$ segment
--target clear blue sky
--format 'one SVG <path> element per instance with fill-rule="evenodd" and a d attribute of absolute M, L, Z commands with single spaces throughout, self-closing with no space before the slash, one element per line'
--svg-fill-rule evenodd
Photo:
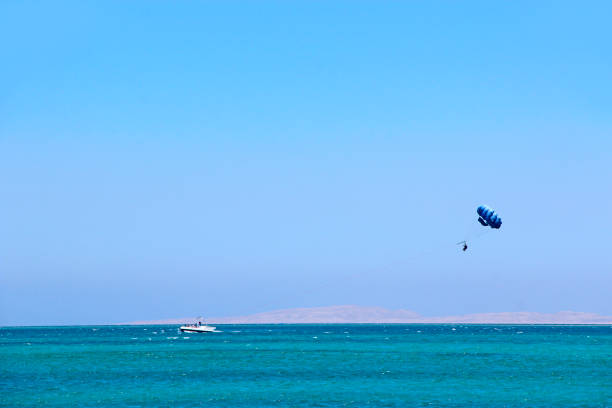
<path fill-rule="evenodd" d="M 355 304 L 411 309 L 425 315 L 524 310 L 546 312 L 572 310 L 612 314 L 612 220 L 612 35 L 610 2 L 380 2 L 196 2 L 77 2 L 2 2 L 0 14 L 0 324 L 47 324 L 102 323 L 199 315 L 216 316 L 244 314 L 291 307 Z M 503 227 L 472 242 L 466 254 L 454 244 L 477 229 L 475 209 L 481 203 L 494 207 L 504 219 Z"/>

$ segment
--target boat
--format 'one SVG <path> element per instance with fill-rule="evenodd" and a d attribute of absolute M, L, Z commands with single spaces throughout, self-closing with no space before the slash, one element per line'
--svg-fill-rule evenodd
<path fill-rule="evenodd" d="M 198 318 L 197 322 L 193 324 L 187 324 L 179 327 L 179 331 L 186 333 L 204 333 L 215 332 L 216 327 L 210 326 L 202 322 L 202 318 Z"/>
<path fill-rule="evenodd" d="M 216 328 L 211 326 L 203 325 L 199 326 L 195 325 L 185 325 L 180 327 L 181 332 L 192 333 L 201 333 L 214 332 Z"/>

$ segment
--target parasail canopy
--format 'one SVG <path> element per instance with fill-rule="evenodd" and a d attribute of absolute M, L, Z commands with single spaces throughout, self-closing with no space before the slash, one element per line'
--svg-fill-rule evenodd
<path fill-rule="evenodd" d="M 502 224 L 502 220 L 494 210 L 485 205 L 482 205 L 477 208 L 477 212 L 479 216 L 478 220 L 482 226 L 489 226 L 494 229 L 499 229 Z"/>

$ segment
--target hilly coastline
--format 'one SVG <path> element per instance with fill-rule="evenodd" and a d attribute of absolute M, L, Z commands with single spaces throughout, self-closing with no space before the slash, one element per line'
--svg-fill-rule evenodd
<path fill-rule="evenodd" d="M 569 311 L 562 311 L 555 313 L 517 312 L 484 313 L 449 316 L 431 317 L 422 316 L 413 311 L 400 309 L 392 310 L 379 307 L 348 305 L 319 307 L 284 309 L 242 316 L 226 317 L 212 317 L 206 318 L 207 322 L 217 324 L 276 324 L 345 323 L 437 323 L 506 324 L 612 324 L 612 316 L 603 316 L 598 314 Z M 128 324 L 177 324 L 195 321 L 193 317 L 131 322 Z"/>

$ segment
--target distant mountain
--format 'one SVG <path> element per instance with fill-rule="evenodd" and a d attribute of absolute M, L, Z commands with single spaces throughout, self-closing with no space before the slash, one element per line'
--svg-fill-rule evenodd
<path fill-rule="evenodd" d="M 535 324 L 612 324 L 612 316 L 605 316 L 589 313 L 566 311 L 555 313 L 518 312 L 470 314 L 466 315 L 435 317 L 424 317 L 412 311 L 406 310 L 391 310 L 379 307 L 345 305 L 323 307 L 284 309 L 244 316 L 230 317 L 207 318 L 207 323 L 224 324 L 252 324 L 269 323 L 273 324 L 286 323 L 468 323 Z M 188 322 L 193 322 L 196 318 L 178 318 L 173 319 L 133 322 L 129 324 L 178 324 Z"/>
<path fill-rule="evenodd" d="M 570 311 L 562 311 L 555 313 L 516 312 L 472 314 L 457 316 L 438 317 L 428 318 L 421 318 L 422 322 L 433 323 L 482 323 L 533 324 L 612 324 L 612 316 L 604 316 L 591 313 L 576 312 Z"/>
<path fill-rule="evenodd" d="M 267 312 L 241 317 L 218 318 L 213 321 L 220 323 L 321 323 L 377 323 L 381 322 L 392 323 L 400 323 L 409 321 L 420 318 L 418 314 L 414 312 L 406 310 L 390 310 L 379 307 L 372 307 L 346 305 L 338 306 L 286 309 Z"/>

